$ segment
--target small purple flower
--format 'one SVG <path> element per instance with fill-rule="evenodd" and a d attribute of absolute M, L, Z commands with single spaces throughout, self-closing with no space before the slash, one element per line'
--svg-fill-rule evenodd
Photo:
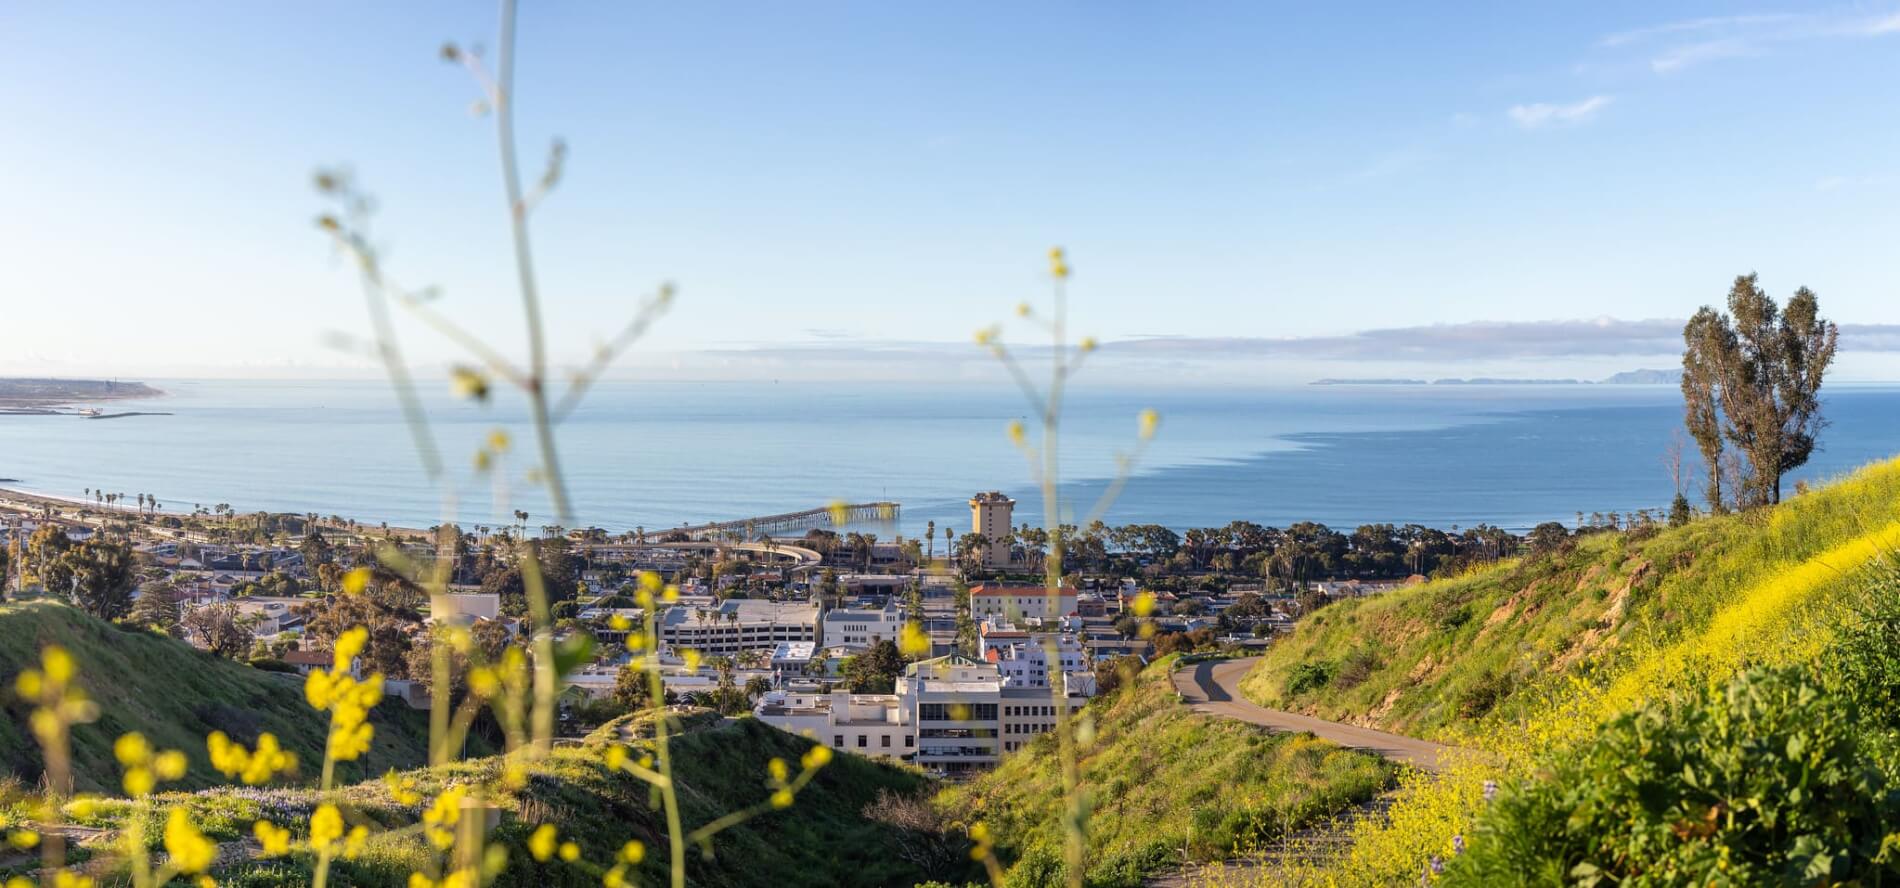
<path fill-rule="evenodd" d="M 1432 874 L 1442 874 L 1444 870 L 1444 866 L 1442 858 L 1437 855 L 1433 855 L 1430 860 L 1429 868 Z"/>
<path fill-rule="evenodd" d="M 1496 781 L 1490 780 L 1484 781 L 1482 791 L 1483 799 L 1487 802 L 1494 800 L 1498 790 L 1498 785 Z"/>
<path fill-rule="evenodd" d="M 1465 851 L 1465 841 L 1461 833 L 1453 837 L 1452 844 L 1454 855 L 1462 855 Z"/>

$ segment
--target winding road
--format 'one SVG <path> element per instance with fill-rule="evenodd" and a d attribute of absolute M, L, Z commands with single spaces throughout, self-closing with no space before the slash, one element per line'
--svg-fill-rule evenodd
<path fill-rule="evenodd" d="M 1194 711 L 1237 720 L 1282 732 L 1306 732 L 1348 748 L 1370 751 L 1390 760 L 1435 773 L 1448 763 L 1443 755 L 1453 748 L 1439 744 L 1349 724 L 1328 721 L 1300 714 L 1264 708 L 1248 701 L 1240 691 L 1241 681 L 1257 660 L 1253 658 L 1205 661 L 1184 666 L 1173 673 L 1173 682 L 1184 703 Z"/>

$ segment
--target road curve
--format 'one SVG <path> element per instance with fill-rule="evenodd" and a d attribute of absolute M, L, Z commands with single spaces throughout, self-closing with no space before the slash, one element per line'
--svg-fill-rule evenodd
<path fill-rule="evenodd" d="M 1264 708 L 1248 701 L 1240 691 L 1240 682 L 1259 658 L 1204 661 L 1184 666 L 1172 673 L 1173 682 L 1184 703 L 1194 711 L 1237 720 L 1282 732 L 1307 732 L 1345 747 L 1373 752 L 1393 761 L 1413 766 L 1425 771 L 1436 772 L 1447 763 L 1444 755 L 1452 748 L 1435 743 L 1348 724 L 1328 721 L 1300 714 Z"/>

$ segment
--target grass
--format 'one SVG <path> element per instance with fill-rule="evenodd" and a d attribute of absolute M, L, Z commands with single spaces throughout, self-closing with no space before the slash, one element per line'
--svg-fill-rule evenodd
<path fill-rule="evenodd" d="M 1326 608 L 1273 648 L 1242 686 L 1259 703 L 1451 742 L 1475 752 L 1441 778 L 1411 780 L 1387 823 L 1362 826 L 1351 862 L 1328 877 L 1344 884 L 1416 883 L 1430 856 L 1452 854 L 1452 838 L 1468 831 L 1486 780 L 1516 780 L 1592 736 L 1606 720 L 1669 694 L 1726 681 L 1750 665 L 1811 664 L 1824 660 L 1841 619 L 1865 590 L 1863 568 L 1900 549 L 1900 459 L 1879 463 L 1769 510 L 1697 520 L 1684 527 L 1651 533 L 1608 533 L 1584 537 L 1567 551 L 1509 562 L 1476 573 Z"/>
<path fill-rule="evenodd" d="M 508 866 L 491 885 L 549 887 L 602 885 L 600 868 L 583 863 L 535 862 L 526 850 L 528 837 L 539 824 L 555 824 L 562 838 L 580 844 L 584 861 L 609 861 L 629 838 L 644 842 L 649 852 L 631 883 L 664 884 L 666 876 L 664 823 L 648 784 L 605 765 L 605 753 L 613 735 L 603 730 L 579 745 L 559 748 L 546 761 L 525 763 L 525 780 L 513 786 L 503 779 L 505 759 L 489 757 L 403 772 L 423 798 L 422 804 L 400 804 L 382 779 L 347 786 L 338 792 L 341 805 L 379 833 L 359 860 L 337 862 L 333 875 L 343 884 L 371 888 L 408 885 L 410 872 L 435 873 L 438 861 L 414 835 L 385 834 L 414 824 L 429 799 L 453 784 L 477 784 L 502 814 L 490 840 L 508 849 Z M 688 856 L 688 882 L 708 886 L 873 886 L 910 884 L 930 877 L 904 862 L 893 830 L 862 815 L 881 792 L 912 796 L 928 793 L 929 779 L 914 769 L 851 755 L 838 755 L 799 793 L 792 807 L 764 814 L 714 836 L 708 856 L 695 851 Z M 774 757 L 796 763 L 812 743 L 749 718 L 714 725 L 716 717 L 690 713 L 684 720 L 694 729 L 672 741 L 686 828 L 766 799 L 768 764 Z M 249 836 L 251 822 L 264 817 L 301 835 L 319 798 L 313 789 L 222 787 L 198 792 L 161 794 L 158 806 L 184 802 L 208 837 L 226 843 Z M 220 885 L 248 888 L 309 884 L 312 863 L 306 854 L 279 859 L 256 859 L 230 866 L 216 874 Z M 129 814 L 129 804 L 109 803 L 90 823 L 117 828 Z"/>
<path fill-rule="evenodd" d="M 1613 712 L 1649 695 L 1641 686 L 1659 679 L 1659 663 L 1709 655 L 1730 664 L 1789 641 L 1813 648 L 1796 630 L 1823 614 L 1804 605 L 1829 601 L 1859 563 L 1900 546 L 1900 460 L 1878 464 L 1766 512 L 1708 518 L 1653 534 L 1605 533 L 1582 537 L 1570 551 L 1506 563 L 1456 579 L 1436 582 L 1324 608 L 1269 652 L 1242 686 L 1252 700 L 1267 705 L 1454 742 L 1477 732 L 1473 726 L 1517 722 L 1538 712 L 1578 680 L 1616 692 Z M 1311 680 L 1318 671 L 1331 673 L 1325 683 Z"/>
<path fill-rule="evenodd" d="M 1090 804 L 1088 881 L 1090 885 L 1133 886 L 1149 873 L 1175 866 L 1229 857 L 1374 796 L 1391 784 L 1397 768 L 1374 756 L 1345 749 L 1307 735 L 1273 734 L 1246 724 L 1194 713 L 1178 703 L 1169 677 L 1177 658 L 1159 659 L 1117 692 L 1091 702 L 1079 720 L 1079 733 L 1094 732 L 1094 743 L 1079 743 L 1082 783 Z M 1058 884 L 1061 880 L 1061 797 L 1054 738 L 1045 734 L 990 773 L 942 792 L 936 802 L 946 815 L 968 822 L 982 821 L 996 838 L 998 855 L 1013 862 L 1010 885 Z"/>
<path fill-rule="evenodd" d="M 80 663 L 79 681 L 102 710 L 98 721 L 73 729 L 74 779 L 78 790 L 117 793 L 120 772 L 111 747 L 120 734 L 138 730 L 158 747 L 184 750 L 192 766 L 179 787 L 198 788 L 226 782 L 209 764 L 204 738 L 216 729 L 249 746 L 260 732 L 271 732 L 312 771 L 321 763 L 327 720 L 305 703 L 300 677 L 262 671 L 202 652 L 174 639 L 102 621 L 61 603 L 41 601 L 0 606 L 0 751 L 0 769 L 31 785 L 39 780 L 43 766 L 40 749 L 25 727 L 29 708 L 12 695 L 14 675 L 37 661 L 39 648 L 52 642 L 65 646 Z M 374 746 L 367 762 L 346 763 L 344 774 L 354 779 L 390 768 L 414 767 L 426 761 L 427 716 L 392 699 L 377 708 Z"/>

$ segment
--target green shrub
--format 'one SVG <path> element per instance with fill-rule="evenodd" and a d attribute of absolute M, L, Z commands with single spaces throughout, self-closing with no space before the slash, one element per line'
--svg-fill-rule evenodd
<path fill-rule="evenodd" d="M 1502 793 L 1481 815 L 1469 854 L 1452 860 L 1447 876 L 1452 884 L 1545 884 L 1612 885 L 1711 884 L 1758 885 L 1874 884 L 1900 873 L 1900 861 L 1883 844 L 1891 823 L 1900 822 L 1900 797 L 1856 726 L 1853 700 L 1828 693 L 1803 670 L 1772 670 L 1756 667 L 1720 687 L 1642 708 L 1614 719 L 1592 742 L 1556 760 L 1540 777 Z"/>
<path fill-rule="evenodd" d="M 1891 731 L 1900 730 L 1900 562 L 1888 559 L 1868 569 L 1861 599 L 1852 606 L 1841 625 L 1830 660 L 1834 685 L 1855 698 L 1862 711 L 1879 720 L 1884 728 Z"/>
<path fill-rule="evenodd" d="M 1288 695 L 1297 695 L 1329 685 L 1333 678 L 1334 666 L 1330 661 L 1310 661 L 1295 667 L 1290 674 L 1285 687 Z"/>

